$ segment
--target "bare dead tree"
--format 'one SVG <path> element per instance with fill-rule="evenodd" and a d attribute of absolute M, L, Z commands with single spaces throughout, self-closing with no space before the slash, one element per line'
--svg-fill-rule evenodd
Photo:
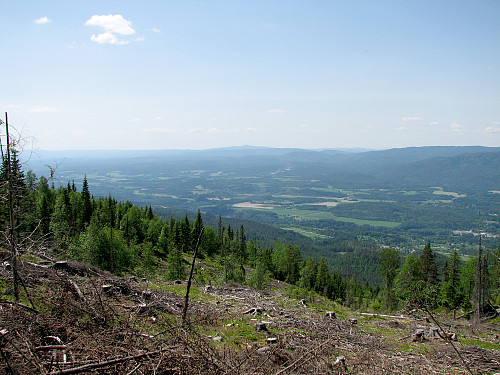
<path fill-rule="evenodd" d="M 184 305 L 182 313 L 182 322 L 184 325 L 185 321 L 187 312 L 189 298 L 189 294 L 192 280 L 196 258 L 198 251 L 199 246 L 204 232 L 204 227 L 202 227 L 198 236 L 198 237 L 194 252 L 193 259 L 191 267 L 190 274 L 188 281 L 186 292 Z"/>
<path fill-rule="evenodd" d="M 9 239 L 11 250 L 11 262 L 13 277 L 13 285 L 15 301 L 19 303 L 19 282 L 17 270 L 17 254 L 16 237 L 15 222 L 14 201 L 14 197 L 11 164 L 11 147 L 7 112 L 5 112 L 5 119 L 7 150 L 7 175 L 8 197 L 9 220 L 10 222 Z"/>
<path fill-rule="evenodd" d="M 476 312 L 474 322 L 476 324 L 480 324 L 481 318 L 484 315 L 486 306 L 489 302 L 488 295 L 488 276 L 487 261 L 486 257 L 482 254 L 482 246 L 481 242 L 482 238 L 482 226 L 480 223 L 479 235 L 478 252 L 475 267 L 475 282 L 473 294 L 473 301 L 476 307 Z M 479 211 L 479 218 L 481 224 L 481 216 Z"/>

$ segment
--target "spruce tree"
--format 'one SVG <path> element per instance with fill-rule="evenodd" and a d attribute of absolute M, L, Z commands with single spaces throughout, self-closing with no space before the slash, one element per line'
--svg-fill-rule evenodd
<path fill-rule="evenodd" d="M 82 203 L 80 220 L 81 224 L 80 230 L 89 224 L 92 216 L 92 206 L 90 193 L 86 176 L 85 176 L 83 181 L 83 185 L 81 195 L 81 201 Z"/>
<path fill-rule="evenodd" d="M 379 271 L 384 278 L 384 301 L 386 309 L 391 310 L 396 307 L 396 302 L 394 296 L 394 281 L 397 275 L 397 271 L 399 267 L 400 259 L 398 251 L 390 248 L 386 248 L 381 251 L 381 259 Z"/>
<path fill-rule="evenodd" d="M 462 303 L 463 295 L 460 289 L 460 269 L 459 258 L 456 250 L 454 250 L 447 262 L 447 266 L 445 271 L 443 275 L 443 283 L 441 293 L 442 299 L 442 303 L 447 307 L 453 310 L 457 309 L 460 305 Z"/>
<path fill-rule="evenodd" d="M 435 255 L 431 248 L 430 243 L 427 243 L 424 248 L 422 255 L 420 257 L 420 267 L 421 273 L 425 280 L 429 285 L 437 285 L 439 281 L 438 280 L 438 272 L 436 260 Z"/>

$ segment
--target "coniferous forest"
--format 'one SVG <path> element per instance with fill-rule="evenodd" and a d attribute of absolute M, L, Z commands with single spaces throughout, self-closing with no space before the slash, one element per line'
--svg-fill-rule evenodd
<path fill-rule="evenodd" d="M 381 282 L 371 283 L 360 281 L 362 275 L 341 275 L 341 269 L 331 269 L 324 258 L 304 257 L 298 245 L 275 238 L 271 245 L 264 245 L 247 237 L 244 225 L 234 227 L 223 225 L 220 216 L 217 226 L 205 226 L 199 209 L 195 219 L 190 220 L 187 214 L 180 217 L 162 217 L 155 213 L 150 206 L 138 207 L 128 202 L 119 202 L 112 197 L 94 198 L 85 177 L 80 187 L 73 181 L 55 188 L 52 182 L 43 176 L 37 177 L 32 171 L 24 172 L 16 151 L 12 149 L 9 172 L 7 156 L 4 156 L 0 178 L 2 189 L 1 223 L 3 232 L 8 233 L 10 229 L 9 208 L 6 204 L 9 188 L 14 192 L 12 204 L 17 247 L 21 253 L 27 251 L 34 246 L 52 248 L 60 258 L 84 262 L 118 275 L 133 274 L 144 276 L 155 274 L 162 269 L 167 280 L 186 279 L 188 265 L 202 228 L 204 228 L 197 258 L 218 264 L 222 272 L 210 275 L 198 267 L 195 273 L 199 281 L 210 284 L 237 282 L 264 290 L 271 278 L 292 284 L 304 291 L 314 292 L 356 309 L 371 309 L 377 311 L 393 311 L 413 305 L 423 305 L 434 308 L 441 307 L 450 310 L 472 310 L 477 296 L 478 262 L 481 266 L 483 281 L 480 286 L 487 302 L 500 303 L 500 249 L 482 252 L 480 260 L 476 257 L 461 258 L 455 251 L 447 257 L 438 258 L 429 242 L 421 252 L 411 253 L 404 257 L 397 249 L 387 248 L 370 252 Z M 9 242 L 4 240 L 3 247 L 9 250 Z"/>

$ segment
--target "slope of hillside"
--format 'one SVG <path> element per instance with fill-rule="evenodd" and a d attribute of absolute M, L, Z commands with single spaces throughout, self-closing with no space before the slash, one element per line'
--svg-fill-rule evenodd
<path fill-rule="evenodd" d="M 235 284 L 215 286 L 196 284 L 192 290 L 186 323 L 182 324 L 181 313 L 184 307 L 185 281 L 169 283 L 159 279 L 118 278 L 83 264 L 71 263 L 48 264 L 31 255 L 30 261 L 22 261 L 21 276 L 26 282 L 26 292 L 21 295 L 21 303 L 13 303 L 6 288 L 11 281 L 11 272 L 5 268 L 0 270 L 2 292 L 0 316 L 1 364 L 7 374 L 72 374 L 85 373 L 114 374 L 150 373 L 167 374 L 383 374 L 435 374 L 466 373 L 465 366 L 449 344 L 433 331 L 435 327 L 422 312 L 404 316 L 366 315 L 347 309 L 314 294 L 305 294 L 284 283 L 274 283 L 267 291 L 258 291 Z M 491 374 L 500 371 L 498 336 L 500 332 L 496 323 L 486 323 L 472 331 L 466 321 L 460 320 L 444 325 L 459 337 L 455 345 L 473 373 Z M 421 341 L 411 340 L 416 330 L 422 330 L 427 338 Z"/>
<path fill-rule="evenodd" d="M 475 153 L 467 153 L 454 156 L 442 157 L 435 157 L 406 164 L 393 169 L 383 175 L 389 181 L 408 186 L 439 186 L 449 188 L 459 186 L 466 191 L 486 190 L 495 189 L 500 187 L 500 152 L 479 152 Z"/>

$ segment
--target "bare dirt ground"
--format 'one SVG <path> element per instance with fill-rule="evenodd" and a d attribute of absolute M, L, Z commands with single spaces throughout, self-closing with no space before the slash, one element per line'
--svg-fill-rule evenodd
<path fill-rule="evenodd" d="M 434 325 L 422 312 L 403 317 L 363 315 L 317 297 L 301 300 L 290 297 L 290 286 L 277 282 L 267 291 L 257 291 L 237 284 L 218 287 L 199 285 L 193 286 L 186 323 L 182 324 L 181 313 L 184 303 L 185 283 L 131 278 L 118 278 L 83 264 L 65 263 L 38 265 L 24 261 L 20 269 L 23 285 L 20 303 L 14 304 L 10 289 L 12 274 L 8 266 L 0 269 L 0 374 L 74 374 L 83 373 L 106 374 L 375 374 L 470 374 L 450 344 L 439 337 L 433 338 L 427 334 Z M 492 374 L 500 372 L 499 323 L 483 323 L 477 330 L 472 330 L 468 321 L 443 321 L 444 329 L 458 334 L 455 344 L 473 374 Z M 413 343 L 412 334 L 419 329 L 426 331 L 427 340 Z M 336 317 L 327 315 L 334 310 Z"/>

